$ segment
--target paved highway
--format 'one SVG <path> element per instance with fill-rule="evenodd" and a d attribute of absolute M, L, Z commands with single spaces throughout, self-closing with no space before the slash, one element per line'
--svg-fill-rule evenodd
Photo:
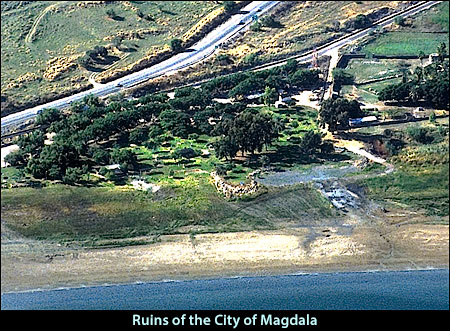
<path fill-rule="evenodd" d="M 100 85 L 89 90 L 20 112 L 6 116 L 1 119 L 1 126 L 2 128 L 25 121 L 34 117 L 42 110 L 46 108 L 63 108 L 71 104 L 72 102 L 80 100 L 90 94 L 98 96 L 104 96 L 118 92 L 122 89 L 130 87 L 143 82 L 149 79 L 168 74 L 185 67 L 189 66 L 202 60 L 213 54 L 217 46 L 224 42 L 251 23 L 252 15 L 261 15 L 277 5 L 281 1 L 254 1 L 241 10 L 246 14 L 241 14 L 233 15 L 233 17 L 210 33 L 204 38 L 193 46 L 194 51 L 179 54 L 169 59 L 151 67 L 126 76 L 109 83 Z M 319 56 L 353 42 L 365 36 L 378 27 L 386 26 L 392 23 L 397 16 L 410 16 L 427 9 L 442 1 L 424 1 L 419 5 L 401 13 L 392 15 L 389 17 L 381 20 L 377 25 L 360 31 L 321 47 L 317 51 Z M 312 60 L 312 51 L 303 55 L 292 57 L 296 59 L 300 62 L 307 62 Z M 278 62 L 276 65 L 280 65 L 284 63 Z"/>

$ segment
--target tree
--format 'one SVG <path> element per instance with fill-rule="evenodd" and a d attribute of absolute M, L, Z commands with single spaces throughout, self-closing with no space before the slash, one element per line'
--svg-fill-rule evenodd
<path fill-rule="evenodd" d="M 229 91 L 229 96 L 233 98 L 234 97 L 241 99 L 245 96 L 255 92 L 260 91 L 264 88 L 265 84 L 265 81 L 261 78 L 257 78 L 252 76 L 239 83 L 233 88 Z"/>
<path fill-rule="evenodd" d="M 18 150 L 8 153 L 4 158 L 4 162 L 14 167 L 18 167 L 22 166 L 26 164 L 27 158 L 22 149 L 18 149 Z"/>
<path fill-rule="evenodd" d="M 338 90 L 340 89 L 342 85 L 349 85 L 353 84 L 354 80 L 354 76 L 343 69 L 339 68 L 335 68 L 332 73 L 333 77 L 333 80 L 335 85 Z"/>
<path fill-rule="evenodd" d="M 332 28 L 335 32 L 339 32 L 341 27 L 340 22 L 338 20 L 334 20 L 332 23 Z"/>
<path fill-rule="evenodd" d="M 179 52 L 183 50 L 183 43 L 181 39 L 179 39 L 175 38 L 170 41 L 170 46 L 173 52 Z"/>
<path fill-rule="evenodd" d="M 273 28 L 278 28 L 283 27 L 281 23 L 275 19 L 272 15 L 268 15 L 261 18 L 260 21 L 262 26 Z"/>
<path fill-rule="evenodd" d="M 66 184 L 72 185 L 80 181 L 84 173 L 82 169 L 81 168 L 73 167 L 69 167 L 68 169 L 67 167 L 65 174 L 62 179 L 62 181 Z"/>
<path fill-rule="evenodd" d="M 92 146 L 89 150 L 89 152 L 93 160 L 96 164 L 109 164 L 110 162 L 110 154 L 109 152 L 102 148 L 92 148 Z"/>
<path fill-rule="evenodd" d="M 131 151 L 132 150 L 115 148 L 112 152 L 111 155 L 111 161 L 117 164 L 120 164 L 121 169 L 125 171 L 129 168 L 133 168 L 137 164 L 137 160 L 136 155 Z"/>
<path fill-rule="evenodd" d="M 223 5 L 226 13 L 231 13 L 236 9 L 237 5 L 235 1 L 224 1 Z"/>
<path fill-rule="evenodd" d="M 116 14 L 114 10 L 112 9 L 108 9 L 106 12 L 107 16 L 112 19 L 116 18 Z"/>
<path fill-rule="evenodd" d="M 176 160 L 185 159 L 189 160 L 192 158 L 199 156 L 199 153 L 194 150 L 195 149 L 189 148 L 183 148 L 181 149 L 177 149 L 173 152 L 172 157 Z"/>
<path fill-rule="evenodd" d="M 38 126 L 46 126 L 61 120 L 63 116 L 60 110 L 55 108 L 48 108 L 50 109 L 45 109 L 39 112 L 36 118 L 36 120 L 35 124 Z"/>
<path fill-rule="evenodd" d="M 225 166 L 221 164 L 217 164 L 219 165 L 216 165 L 214 171 L 215 171 L 217 175 L 221 176 L 225 176 L 227 174 L 227 170 Z"/>
<path fill-rule="evenodd" d="M 444 62 L 445 57 L 447 54 L 447 47 L 445 43 L 446 42 L 442 42 L 438 47 L 437 51 L 438 55 L 439 62 L 442 63 Z"/>
<path fill-rule="evenodd" d="M 262 155 L 259 159 L 260 162 L 263 168 L 265 168 L 269 166 L 270 164 L 270 158 L 266 155 Z"/>
<path fill-rule="evenodd" d="M 267 86 L 266 85 L 265 91 L 262 97 L 265 105 L 273 105 L 278 99 L 278 93 L 276 89 L 275 88 L 271 88 Z"/>
<path fill-rule="evenodd" d="M 395 24 L 399 26 L 405 26 L 405 20 L 403 16 L 397 16 L 394 20 Z"/>
<path fill-rule="evenodd" d="M 130 143 L 138 145 L 148 139 L 148 129 L 144 128 L 137 128 L 139 129 L 132 130 L 129 135 L 129 141 Z"/>
<path fill-rule="evenodd" d="M 429 133 L 428 129 L 424 127 L 421 127 L 416 125 L 412 125 L 408 127 L 407 127 L 406 131 L 409 137 L 415 141 L 419 143 L 426 144 L 431 143 L 434 139 Z"/>
<path fill-rule="evenodd" d="M 299 88 L 309 88 L 313 87 L 318 84 L 320 80 L 319 77 L 319 71 L 317 70 L 302 69 L 298 69 L 294 74 L 290 75 L 290 81 L 291 83 Z"/>
<path fill-rule="evenodd" d="M 108 55 L 108 51 L 106 47 L 102 46 L 95 46 L 93 50 L 94 53 L 96 57 L 100 56 L 102 57 L 106 57 Z"/>
<path fill-rule="evenodd" d="M 314 154 L 320 149 L 322 142 L 322 137 L 320 133 L 311 130 L 306 132 L 302 139 L 299 147 L 304 153 L 310 155 Z"/>
<path fill-rule="evenodd" d="M 257 21 L 255 22 L 250 25 L 250 29 L 255 32 L 257 32 L 261 31 L 261 23 Z"/>
<path fill-rule="evenodd" d="M 186 114 L 182 112 L 174 110 L 166 110 L 161 113 L 159 117 L 160 123 L 163 129 L 171 131 L 173 135 L 183 138 L 187 138 L 187 137 L 193 130 L 190 117 Z"/>
<path fill-rule="evenodd" d="M 299 65 L 297 60 L 293 59 L 289 59 L 281 68 L 282 73 L 286 74 L 284 75 L 289 75 L 293 74 L 299 69 Z"/>
<path fill-rule="evenodd" d="M 436 115 L 434 111 L 432 111 L 429 116 L 429 122 L 432 123 L 436 123 Z"/>
<path fill-rule="evenodd" d="M 82 67 L 84 68 L 88 68 L 88 67 L 93 65 L 94 64 L 92 58 L 86 54 L 77 59 L 77 63 Z"/>
<path fill-rule="evenodd" d="M 123 38 L 119 36 L 115 36 L 111 41 L 111 44 L 116 48 L 119 50 L 120 50 L 120 47 L 122 43 Z"/>
<path fill-rule="evenodd" d="M 347 30 L 352 30 L 365 28 L 369 26 L 372 22 L 369 17 L 363 14 L 359 14 L 354 18 L 350 19 L 346 21 L 344 25 Z"/>
<path fill-rule="evenodd" d="M 328 130 L 332 132 L 336 131 L 339 128 L 348 128 L 348 122 L 350 118 L 357 118 L 363 116 L 359 103 L 355 100 L 349 100 L 342 98 L 334 99 L 328 99 L 323 102 L 319 111 L 320 123 L 322 127 L 328 126 Z"/>
<path fill-rule="evenodd" d="M 423 65 L 423 60 L 426 59 L 427 56 L 426 55 L 421 49 L 419 52 L 419 55 L 418 56 L 421 62 L 422 67 Z"/>
<path fill-rule="evenodd" d="M 218 123 L 214 129 L 215 133 L 217 133 L 221 136 L 214 146 L 216 153 L 219 158 L 223 157 L 232 159 L 239 150 L 243 153 L 248 152 L 253 153 L 257 151 L 261 152 L 264 145 L 269 146 L 278 135 L 280 127 L 277 122 L 273 119 L 271 115 L 259 113 L 248 110 L 240 114 L 235 119 L 225 119 Z"/>
<path fill-rule="evenodd" d="M 45 145 L 44 142 L 46 138 L 44 132 L 40 130 L 36 130 L 28 135 L 19 137 L 17 144 L 22 151 L 26 154 L 30 154 L 33 157 L 38 156 Z"/>
<path fill-rule="evenodd" d="M 202 110 L 196 111 L 193 117 L 196 129 L 201 133 L 204 134 L 211 135 L 212 131 L 214 127 L 210 122 L 210 118 L 212 118 L 216 115 L 214 110 L 209 108 L 209 109 Z"/>
<path fill-rule="evenodd" d="M 229 136 L 223 136 L 213 144 L 213 147 L 216 155 L 220 160 L 220 158 L 224 158 L 228 160 L 233 159 L 236 155 L 239 149 L 239 147 L 237 143 L 233 137 Z"/>

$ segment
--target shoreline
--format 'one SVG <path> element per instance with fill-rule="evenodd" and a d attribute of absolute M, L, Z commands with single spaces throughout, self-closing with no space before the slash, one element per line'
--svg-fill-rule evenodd
<path fill-rule="evenodd" d="M 49 243 L 7 240 L 2 240 L 1 293 L 9 293 L 142 283 L 190 281 L 210 279 L 292 275 L 324 273 L 405 271 L 449 268 L 449 228 L 445 225 L 430 225 L 406 224 L 383 232 L 371 226 L 356 226 L 350 230 L 337 227 L 297 228 L 197 235 L 193 239 L 189 234 L 161 236 L 161 241 L 153 244 L 100 249 L 80 249 L 57 246 Z"/>
<path fill-rule="evenodd" d="M 177 283 L 193 282 L 200 281 L 211 281 L 237 279 L 246 279 L 270 277 L 308 276 L 321 275 L 349 274 L 386 273 L 397 272 L 395 273 L 406 272 L 415 272 L 442 271 L 449 270 L 449 267 L 436 267 L 431 266 L 423 268 L 415 269 L 410 268 L 406 269 L 390 269 L 380 270 L 376 269 L 358 270 L 321 271 L 313 272 L 308 272 L 300 271 L 292 273 L 268 274 L 243 275 L 215 277 L 201 277 L 182 279 L 170 279 L 142 281 L 137 281 L 129 283 L 111 283 L 97 284 L 73 286 L 67 286 L 51 288 L 40 288 L 17 291 L 12 291 L 2 292 L 1 295 L 8 294 L 15 294 L 40 292 L 63 291 L 75 289 L 95 288 L 106 287 L 124 286 L 146 284 Z"/>

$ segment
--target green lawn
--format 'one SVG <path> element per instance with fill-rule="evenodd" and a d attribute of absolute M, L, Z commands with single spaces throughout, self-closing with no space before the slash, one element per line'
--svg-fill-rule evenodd
<path fill-rule="evenodd" d="M 428 215 L 449 216 L 449 180 L 449 165 L 446 164 L 433 167 L 429 165 L 419 167 L 409 166 L 402 166 L 398 164 L 399 169 L 395 172 L 386 176 L 370 178 L 364 181 L 369 190 L 369 197 L 379 201 L 394 203 L 399 203 L 409 208 L 417 210 L 425 210 Z"/>
<path fill-rule="evenodd" d="M 363 181 L 368 189 L 369 198 L 389 204 L 393 203 L 414 210 L 424 210 L 428 215 L 449 216 L 449 157 L 448 134 L 443 136 L 441 132 L 448 128 L 448 118 L 444 121 L 433 125 L 427 121 L 414 124 L 408 123 L 371 130 L 369 128 L 359 129 L 359 133 L 384 135 L 384 130 L 389 129 L 394 137 L 400 138 L 407 144 L 398 154 L 391 157 L 390 162 L 394 164 L 396 171 L 385 176 L 369 178 Z M 410 126 L 416 126 L 426 129 L 435 142 L 424 144 L 411 140 L 407 132 Z"/>
<path fill-rule="evenodd" d="M 414 70 L 414 68 L 421 64 L 419 59 L 411 60 L 383 59 L 351 59 L 345 69 L 348 73 L 353 75 L 355 79 L 355 83 L 362 83 L 370 80 L 384 78 L 396 75 L 401 74 L 401 68 L 404 67 L 410 70 Z"/>

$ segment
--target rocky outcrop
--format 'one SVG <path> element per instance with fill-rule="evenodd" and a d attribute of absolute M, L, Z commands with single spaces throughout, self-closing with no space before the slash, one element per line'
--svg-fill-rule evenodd
<path fill-rule="evenodd" d="M 228 183 L 220 176 L 216 172 L 212 172 L 211 175 L 212 181 L 219 193 L 222 193 L 226 198 L 230 199 L 244 196 L 253 194 L 257 192 L 262 186 L 254 180 L 251 173 L 249 176 L 250 182 L 246 184 L 234 185 Z"/>

